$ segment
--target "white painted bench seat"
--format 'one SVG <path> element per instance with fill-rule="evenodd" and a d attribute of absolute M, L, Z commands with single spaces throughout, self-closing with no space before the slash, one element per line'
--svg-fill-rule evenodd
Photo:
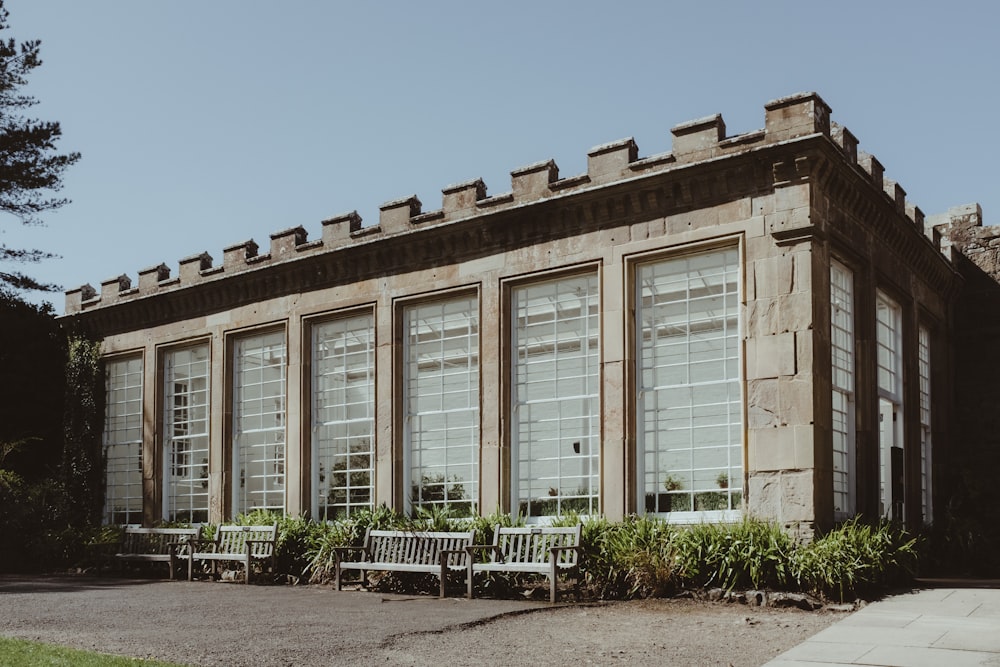
<path fill-rule="evenodd" d="M 575 575 L 575 591 L 579 589 L 579 566 L 581 546 L 582 524 L 574 527 L 535 526 L 531 527 L 508 527 L 496 526 L 494 530 L 493 543 L 489 545 L 475 545 L 468 548 L 469 556 L 467 582 L 467 595 L 470 600 L 473 596 L 474 574 L 478 572 L 525 573 L 545 574 L 550 581 L 550 602 L 555 603 L 557 599 L 557 578 L 559 574 Z M 477 557 L 481 553 L 486 553 L 489 560 L 481 560 Z"/>
<path fill-rule="evenodd" d="M 275 556 L 277 529 L 277 523 L 269 526 L 251 526 L 221 525 L 217 528 L 214 541 L 194 540 L 188 558 L 188 581 L 193 579 L 194 561 L 206 561 L 212 563 L 212 575 L 216 573 L 217 563 L 227 561 L 243 563 L 245 575 L 244 583 L 249 583 L 254 563 L 270 563 L 271 573 L 275 572 Z"/>
<path fill-rule="evenodd" d="M 439 577 L 441 599 L 445 596 L 446 575 L 449 571 L 456 572 L 466 571 L 468 556 L 466 549 L 472 545 L 474 540 L 474 531 L 450 532 L 379 530 L 368 528 L 362 547 L 340 547 L 336 549 L 335 581 L 336 589 L 341 590 L 343 570 L 357 570 L 361 572 L 361 585 L 367 586 L 367 572 L 372 570 L 379 571 L 411 572 L 435 574 Z"/>

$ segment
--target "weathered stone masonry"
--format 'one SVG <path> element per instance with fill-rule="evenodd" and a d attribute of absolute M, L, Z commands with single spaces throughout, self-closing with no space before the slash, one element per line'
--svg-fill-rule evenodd
<path fill-rule="evenodd" d="M 642 158 L 632 138 L 591 149 L 585 174 L 561 178 L 555 162 L 541 162 L 512 171 L 510 192 L 489 196 L 481 179 L 444 188 L 441 209 L 425 212 L 415 195 L 383 204 L 377 225 L 365 226 L 354 212 L 323 221 L 321 237 L 311 242 L 302 226 L 274 233 L 264 255 L 252 240 L 226 248 L 219 266 L 207 252 L 181 260 L 176 277 L 164 264 L 139 271 L 136 285 L 125 275 L 67 292 L 66 315 L 103 337 L 107 358 L 142 357 L 142 517 L 148 523 L 164 516 L 163 353 L 198 340 L 210 348 L 207 486 L 213 521 L 234 513 L 233 344 L 250 331 L 282 331 L 287 343 L 282 467 L 285 511 L 309 512 L 318 478 L 311 464 L 310 331 L 326 317 L 355 312 L 373 313 L 375 337 L 374 501 L 403 509 L 408 503 L 407 447 L 404 443 L 404 314 L 411 305 L 453 294 L 473 295 L 478 305 L 478 508 L 517 511 L 517 462 L 512 462 L 511 294 L 521 285 L 573 275 L 596 275 L 599 292 L 599 511 L 612 518 L 643 511 L 639 425 L 636 270 L 645 263 L 730 247 L 739 250 L 739 443 L 743 461 L 727 464 L 742 475 L 742 511 L 776 520 L 805 536 L 835 521 L 831 407 L 831 260 L 848 268 L 853 277 L 855 366 L 850 477 L 854 513 L 888 513 L 881 488 L 876 299 L 899 305 L 903 388 L 900 403 L 905 519 L 919 524 L 922 492 L 917 331 L 930 331 L 933 395 L 951 395 L 952 301 L 962 284 L 948 244 L 896 185 L 849 131 L 830 122 L 830 109 L 817 94 L 806 93 L 772 101 L 765 106 L 765 129 L 730 137 L 719 114 L 676 126 L 671 152 Z M 932 417 L 934 452 L 947 452 L 951 404 L 935 400 Z M 733 517 L 708 510 L 673 517 L 689 520 Z"/>

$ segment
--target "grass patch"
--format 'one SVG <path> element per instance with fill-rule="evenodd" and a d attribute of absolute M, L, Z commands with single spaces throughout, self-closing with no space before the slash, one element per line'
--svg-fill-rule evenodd
<path fill-rule="evenodd" d="M 31 641 L 0 637 L 0 663 L 6 667 L 35 667 L 42 665 L 53 667 L 128 667 L 139 665 L 150 667 L 182 667 L 177 663 L 173 663 L 116 656 L 50 645 Z"/>

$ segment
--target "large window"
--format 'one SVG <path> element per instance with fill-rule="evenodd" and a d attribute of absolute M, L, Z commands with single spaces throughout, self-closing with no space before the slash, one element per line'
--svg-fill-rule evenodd
<path fill-rule="evenodd" d="M 557 516 L 571 511 L 586 514 L 598 513 L 600 431 L 599 356 L 599 308 L 597 275 L 587 275 L 525 286 L 513 289 L 512 398 L 513 491 L 519 513 L 524 517 Z"/>
<path fill-rule="evenodd" d="M 243 513 L 258 509 L 284 511 L 285 493 L 285 432 L 286 348 L 284 331 L 245 337 L 237 340 L 234 347 L 233 474 L 234 513 Z"/>
<path fill-rule="evenodd" d="M 932 495 L 932 450 L 931 427 L 931 376 L 930 333 L 926 327 L 920 327 L 918 333 L 918 360 L 919 382 L 920 418 L 921 495 L 922 516 L 925 523 L 930 523 L 933 518 Z"/>
<path fill-rule="evenodd" d="M 448 505 L 454 513 L 471 515 L 477 511 L 479 475 L 479 361 L 478 300 L 473 296 L 411 306 L 404 309 L 404 446 L 407 465 L 405 479 L 410 510 Z"/>
<path fill-rule="evenodd" d="M 672 520 L 696 520 L 708 512 L 721 519 L 742 507 L 743 485 L 742 408 L 739 349 L 739 254 L 735 248 L 680 257 L 638 265 L 636 275 L 637 412 L 639 503 L 647 512 L 670 513 Z"/>
<path fill-rule="evenodd" d="M 142 506 L 143 370 L 142 357 L 133 357 L 108 360 L 105 365 L 106 406 L 103 445 L 106 462 L 106 486 L 104 520 L 109 524 L 142 523 Z"/>
<path fill-rule="evenodd" d="M 374 474 L 373 470 L 375 353 L 373 316 L 359 315 L 316 324 L 312 329 L 312 393 L 313 397 L 312 418 L 314 499 L 313 514 L 321 520 L 348 516 L 359 509 L 367 509 L 372 507 Z"/>
<path fill-rule="evenodd" d="M 903 422 L 901 336 L 901 312 L 899 306 L 884 293 L 878 291 L 876 299 L 876 327 L 877 373 L 879 397 L 880 515 L 897 520 L 903 520 Z"/>
<path fill-rule="evenodd" d="M 164 483 L 165 492 L 164 517 L 167 521 L 208 522 L 208 452 L 209 396 L 208 384 L 210 363 L 208 344 L 188 348 L 168 351 L 164 354 L 163 391 L 164 419 L 163 423 Z"/>
<path fill-rule="evenodd" d="M 855 511 L 855 403 L 854 301 L 852 272 L 835 260 L 831 265 L 830 279 L 831 329 L 832 439 L 834 511 L 836 519 L 843 519 L 853 515 Z"/>

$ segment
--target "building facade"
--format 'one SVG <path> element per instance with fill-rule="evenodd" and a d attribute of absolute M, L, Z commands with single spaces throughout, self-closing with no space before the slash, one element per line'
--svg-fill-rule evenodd
<path fill-rule="evenodd" d="M 830 109 L 817 94 L 805 93 L 767 103 L 764 130 L 729 137 L 719 115 L 675 126 L 671 152 L 642 158 L 631 138 L 591 149 L 585 174 L 562 178 L 551 160 L 514 170 L 510 192 L 489 197 L 481 180 L 444 188 L 442 208 L 425 212 L 415 196 L 385 203 L 375 225 L 364 226 L 355 212 L 328 219 L 314 242 L 301 226 L 273 234 L 266 254 L 251 240 L 225 249 L 218 266 L 206 252 L 181 260 L 176 277 L 164 264 L 140 271 L 136 285 L 125 275 L 67 293 L 66 315 L 103 339 L 106 379 L 107 522 L 218 521 L 258 507 L 328 519 L 382 503 L 403 511 L 447 505 L 454 514 L 513 512 L 538 522 L 571 512 L 617 518 L 633 513 L 654 513 L 676 522 L 733 520 L 747 513 L 777 521 L 804 537 L 854 514 L 891 516 L 917 525 L 933 517 L 936 452 L 947 449 L 951 383 L 951 301 L 962 282 L 940 237 L 848 130 L 830 123 Z"/>

